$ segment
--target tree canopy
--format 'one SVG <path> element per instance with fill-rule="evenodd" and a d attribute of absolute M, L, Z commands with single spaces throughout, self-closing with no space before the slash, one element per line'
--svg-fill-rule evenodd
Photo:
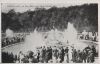
<path fill-rule="evenodd" d="M 6 29 L 9 28 L 16 32 L 17 31 L 21 32 L 26 31 L 32 31 L 36 28 L 38 28 L 40 30 L 49 30 L 54 28 L 52 27 L 54 27 L 60 30 L 66 29 L 67 27 L 68 22 L 69 22 L 73 23 L 75 28 L 79 31 L 83 31 L 84 29 L 88 31 L 98 31 L 98 5 L 96 4 L 83 4 L 85 5 L 77 6 L 63 7 L 59 8 L 55 7 L 51 7 L 50 9 L 40 8 L 35 8 L 37 9 L 33 11 L 29 10 L 25 12 L 21 13 L 19 12 L 15 12 L 15 10 L 13 10 L 13 9 L 8 12 L 9 13 L 3 13 L 2 11 L 2 30 L 4 33 Z"/>

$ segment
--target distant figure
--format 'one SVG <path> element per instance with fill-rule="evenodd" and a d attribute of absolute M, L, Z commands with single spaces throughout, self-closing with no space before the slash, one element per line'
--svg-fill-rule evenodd
<path fill-rule="evenodd" d="M 43 64 L 45 62 L 46 58 L 46 50 L 45 45 L 42 49 L 42 54 Z"/>
<path fill-rule="evenodd" d="M 97 54 L 96 53 L 96 49 L 93 45 L 92 47 L 91 54 L 91 62 L 93 63 L 94 62 L 94 58 L 95 58 Z"/>
<path fill-rule="evenodd" d="M 50 45 L 49 51 L 50 57 L 50 61 L 52 58 L 52 49 Z"/>
<path fill-rule="evenodd" d="M 58 52 L 58 56 L 57 63 L 60 63 L 61 59 L 61 49 L 59 47 Z"/>
<path fill-rule="evenodd" d="M 50 55 L 49 57 L 49 50 L 50 52 L 49 47 L 47 47 L 46 54 L 46 63 L 48 63 Z"/>
<path fill-rule="evenodd" d="M 60 58 L 61 58 L 60 62 L 61 64 L 64 60 L 64 54 L 65 56 L 63 46 L 61 49 Z"/>
<path fill-rule="evenodd" d="M 78 61 L 76 62 L 81 63 L 82 61 L 82 52 L 79 50 L 78 49 L 77 55 L 77 59 Z"/>
<path fill-rule="evenodd" d="M 82 52 L 82 62 L 85 63 L 86 63 L 86 57 L 87 59 L 86 51 L 84 49 Z"/>
<path fill-rule="evenodd" d="M 53 63 L 57 63 L 58 55 L 58 50 L 56 49 L 52 51 L 54 52 L 53 53 L 52 57 Z"/>
<path fill-rule="evenodd" d="M 18 55 L 19 63 L 23 63 L 23 61 L 21 60 L 23 60 L 25 56 L 22 52 L 21 50 Z"/>
<path fill-rule="evenodd" d="M 95 46 L 92 46 L 93 57 L 94 56 L 96 56 L 96 50 Z"/>
<path fill-rule="evenodd" d="M 40 56 L 40 52 L 41 51 L 37 50 L 37 60 L 39 63 Z"/>
<path fill-rule="evenodd" d="M 88 53 L 87 59 L 87 63 L 91 63 L 95 61 L 94 60 L 93 54 L 91 49 Z"/>
<path fill-rule="evenodd" d="M 90 46 L 88 46 L 84 49 L 86 52 L 86 62 L 88 62 L 88 57 L 90 49 L 91 50 Z"/>
<path fill-rule="evenodd" d="M 69 50 L 67 46 L 65 49 L 65 56 L 64 60 L 68 63 L 69 63 L 69 53 L 68 55 Z"/>
<path fill-rule="evenodd" d="M 83 38 L 86 39 L 86 35 L 89 33 L 85 31 L 87 30 L 85 30 L 81 33 L 83 34 Z"/>
<path fill-rule="evenodd" d="M 77 53 L 76 49 L 72 49 L 72 61 L 75 62 L 77 61 Z"/>
<path fill-rule="evenodd" d="M 30 51 L 28 51 L 28 56 L 24 58 L 27 59 L 28 57 L 28 62 L 31 63 L 37 63 L 38 62 L 37 58 L 34 57 L 34 52 Z M 26 63 L 27 63 L 27 62 L 26 61 Z"/>

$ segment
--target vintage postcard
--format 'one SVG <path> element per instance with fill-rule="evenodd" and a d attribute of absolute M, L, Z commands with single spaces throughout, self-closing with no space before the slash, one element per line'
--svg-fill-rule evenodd
<path fill-rule="evenodd" d="M 99 32 L 98 27 L 99 29 L 98 22 L 98 9 L 99 3 L 83 2 L 85 3 L 38 3 L 40 4 L 34 3 L 1 3 L 1 63 L 98 63 L 99 59 Z"/>

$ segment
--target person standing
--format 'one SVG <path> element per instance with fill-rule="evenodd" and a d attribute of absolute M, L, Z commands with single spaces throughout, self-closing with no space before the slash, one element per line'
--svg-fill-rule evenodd
<path fill-rule="evenodd" d="M 43 64 L 45 62 L 46 58 L 46 50 L 45 45 L 42 49 L 42 54 Z"/>
<path fill-rule="evenodd" d="M 72 49 L 73 53 L 72 51 L 72 61 L 75 62 L 77 61 L 77 53 L 76 49 Z"/>
<path fill-rule="evenodd" d="M 58 56 L 57 63 L 61 63 L 61 48 L 58 48 Z"/>
<path fill-rule="evenodd" d="M 49 57 L 49 47 L 47 47 L 46 54 L 46 63 L 48 63 L 49 59 L 50 55 Z"/>
<path fill-rule="evenodd" d="M 57 63 L 58 55 L 58 50 L 56 49 L 54 50 L 53 51 L 52 59 L 54 63 Z"/>
<path fill-rule="evenodd" d="M 94 58 L 96 55 L 96 49 L 93 45 L 92 48 L 93 49 L 91 49 L 93 53 Z"/>
<path fill-rule="evenodd" d="M 61 57 L 60 55 L 61 61 L 60 60 L 61 64 L 64 60 L 64 50 L 62 46 L 61 50 L 61 54 L 60 52 Z"/>
<path fill-rule="evenodd" d="M 86 63 L 86 57 L 87 59 L 86 51 L 84 49 L 82 52 L 82 62 Z"/>
<path fill-rule="evenodd" d="M 49 51 L 50 57 L 50 61 L 52 58 L 52 49 L 50 45 Z"/>
<path fill-rule="evenodd" d="M 69 50 L 67 46 L 65 49 L 65 56 L 64 60 L 68 62 L 66 63 L 69 63 L 69 53 L 68 55 Z"/>
<path fill-rule="evenodd" d="M 41 51 L 37 50 L 37 59 L 38 63 L 40 59 L 40 52 Z"/>
<path fill-rule="evenodd" d="M 91 51 L 91 62 L 93 63 L 96 56 L 96 49 L 93 45 Z"/>
<path fill-rule="evenodd" d="M 86 52 L 86 62 L 90 61 L 88 60 L 89 52 L 90 50 L 91 52 L 91 50 L 90 46 L 88 46 L 84 49 Z"/>
<path fill-rule="evenodd" d="M 78 49 L 77 55 L 77 59 L 78 61 L 76 62 L 81 63 L 82 61 L 82 52 L 79 50 Z"/>
<path fill-rule="evenodd" d="M 22 61 L 25 57 L 25 56 L 22 52 L 21 50 L 18 55 L 19 63 L 23 63 L 23 61 Z"/>

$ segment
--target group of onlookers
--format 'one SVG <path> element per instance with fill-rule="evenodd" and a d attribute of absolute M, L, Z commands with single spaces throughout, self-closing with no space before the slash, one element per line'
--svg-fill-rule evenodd
<path fill-rule="evenodd" d="M 25 35 L 19 35 L 21 34 L 17 35 L 13 37 L 9 38 L 9 37 L 2 38 L 2 47 L 3 47 L 17 43 L 23 42 L 25 38 Z"/>
<path fill-rule="evenodd" d="M 7 63 L 5 62 L 10 62 L 14 63 L 12 62 L 17 63 L 17 62 L 20 63 L 65 63 L 63 62 L 68 63 L 72 63 L 70 62 L 75 63 L 84 63 L 82 62 L 87 63 L 93 63 L 95 61 L 95 57 L 97 57 L 97 55 L 98 55 L 95 47 L 94 46 L 90 47 L 89 46 L 85 48 L 82 50 L 77 50 L 73 47 L 71 50 L 69 47 L 65 47 L 64 49 L 64 47 L 54 48 L 50 46 L 46 47 L 45 46 L 41 47 L 39 50 L 38 48 L 36 53 L 35 53 L 32 51 L 27 51 L 27 53 L 26 54 L 21 51 L 20 51 L 18 55 L 14 55 L 11 53 L 12 54 L 4 52 L 2 54 L 2 62 Z M 72 59 L 70 56 L 71 53 Z M 68 51 L 72 50 L 71 51 L 71 52 Z"/>
<path fill-rule="evenodd" d="M 83 32 L 78 34 L 78 38 L 81 39 L 89 40 L 94 41 L 98 41 L 98 32 L 89 32 L 83 31 Z"/>

